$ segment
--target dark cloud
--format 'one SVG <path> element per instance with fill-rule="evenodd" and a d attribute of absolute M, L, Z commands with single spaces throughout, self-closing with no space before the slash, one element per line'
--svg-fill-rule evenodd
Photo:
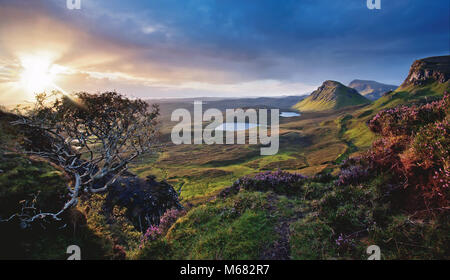
<path fill-rule="evenodd" d="M 159 61 L 163 64 L 226 70 L 253 79 L 272 77 L 278 79 L 291 79 L 299 74 L 307 81 L 316 83 L 328 77 L 321 76 L 321 71 L 340 80 L 348 80 L 354 77 L 362 77 L 400 82 L 411 61 L 429 55 L 441 55 L 449 52 L 449 0 L 418 1 L 400 0 L 390 1 L 382 0 L 382 10 L 367 10 L 366 0 L 285 0 L 281 1 L 271 0 L 220 1 L 208 0 L 96 1 L 85 0 L 87 9 L 91 8 L 97 11 L 86 11 L 99 17 L 91 16 L 92 22 L 86 22 L 90 26 L 94 23 L 101 36 L 110 36 L 119 41 L 149 49 L 145 58 Z M 154 26 L 153 32 L 146 34 L 141 32 L 145 25 Z M 286 60 L 293 60 L 299 63 L 287 63 L 285 68 L 278 64 Z M 316 74 L 310 77 L 303 77 L 310 69 Z M 352 72 L 341 72 L 342 69 L 352 69 Z"/>
<path fill-rule="evenodd" d="M 382 10 L 369 10 L 366 6 L 366 0 L 183 0 L 156 0 L 134 1 L 110 0 L 82 0 L 82 10 L 70 11 L 65 8 L 65 1 L 49 0 L 45 1 L 33 1 L 35 11 L 46 14 L 87 33 L 102 42 L 97 52 L 108 43 L 120 49 L 132 50 L 121 60 L 126 60 L 135 73 L 158 71 L 181 82 L 185 79 L 189 81 L 207 81 L 221 83 L 242 82 L 267 79 L 316 85 L 327 79 L 335 79 L 346 83 L 355 78 L 372 79 L 390 83 L 400 83 L 413 60 L 428 56 L 450 54 L 449 19 L 450 5 L 448 0 L 382 0 Z M 26 7 L 30 1 L 17 0 L 14 5 Z M 113 65 L 124 71 L 120 65 L 120 60 Z M 191 75 L 177 74 L 191 70 Z M 84 43 L 80 42 L 80 50 L 84 50 Z M 92 46 L 88 44 L 87 49 L 92 50 Z M 105 47 L 108 51 L 114 47 Z"/>

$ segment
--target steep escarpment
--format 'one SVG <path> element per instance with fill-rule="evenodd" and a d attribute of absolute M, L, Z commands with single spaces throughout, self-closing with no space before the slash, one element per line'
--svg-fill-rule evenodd
<path fill-rule="evenodd" d="M 401 88 L 407 87 L 411 85 L 418 86 L 424 85 L 429 82 L 436 82 L 442 84 L 446 82 L 450 79 L 450 56 L 438 56 L 436 57 L 432 57 L 416 60 L 412 65 L 410 69 L 409 73 L 407 77 L 401 86 Z"/>

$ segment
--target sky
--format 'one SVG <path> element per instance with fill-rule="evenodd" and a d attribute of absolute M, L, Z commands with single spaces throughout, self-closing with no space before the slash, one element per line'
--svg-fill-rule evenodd
<path fill-rule="evenodd" d="M 317 88 L 324 80 L 334 80 L 347 84 L 354 79 L 368 79 L 390 84 L 400 84 L 407 75 L 410 66 L 414 60 L 431 56 L 450 54 L 450 0 L 381 0 L 381 9 L 368 10 L 366 0 L 150 0 L 143 1 L 107 0 L 81 0 L 81 9 L 67 9 L 66 0 L 0 0 L 0 104 L 13 104 L 31 100 L 37 91 L 60 90 L 67 93 L 82 91 L 93 92 L 115 90 L 132 97 L 145 98 L 272 96 L 306 94 Z"/>

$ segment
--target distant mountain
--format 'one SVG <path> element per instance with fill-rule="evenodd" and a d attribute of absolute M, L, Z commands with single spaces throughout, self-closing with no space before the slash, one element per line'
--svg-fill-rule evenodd
<path fill-rule="evenodd" d="M 338 82 L 334 81 L 327 80 L 315 91 L 309 96 L 295 105 L 294 104 L 294 108 L 300 111 L 322 111 L 339 109 L 344 107 L 357 105 L 366 104 L 370 103 L 370 100 L 359 94 L 357 90 L 348 87 Z"/>
<path fill-rule="evenodd" d="M 374 81 L 368 80 L 357 80 L 357 79 L 352 81 L 349 85 L 349 87 L 354 89 L 356 90 L 362 95 L 371 100 L 376 100 L 380 98 L 385 93 L 390 91 L 394 91 L 399 86 L 385 84 Z"/>
<path fill-rule="evenodd" d="M 306 95 L 302 96 L 296 96 L 264 97 L 250 98 L 223 98 L 219 99 L 211 98 L 203 98 L 167 99 L 161 100 L 159 99 L 147 100 L 148 103 L 153 104 L 158 104 L 160 108 L 160 120 L 167 122 L 170 122 L 172 112 L 177 109 L 183 108 L 193 112 L 194 105 L 194 101 L 199 100 L 203 101 L 203 110 L 206 110 L 214 108 L 223 111 L 227 109 L 246 108 L 252 108 L 257 109 L 261 108 L 274 109 L 274 108 L 288 111 L 298 102 L 306 97 Z"/>

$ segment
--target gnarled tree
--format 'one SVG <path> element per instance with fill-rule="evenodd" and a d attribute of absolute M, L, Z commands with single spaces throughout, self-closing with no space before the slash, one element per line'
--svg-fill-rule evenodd
<path fill-rule="evenodd" d="M 25 143 L 26 153 L 34 155 L 47 159 L 60 167 L 71 177 L 68 200 L 58 212 L 52 213 L 43 213 L 34 207 L 34 203 L 27 203 L 21 211 L 2 221 L 9 221 L 18 217 L 22 226 L 26 227 L 37 220 L 61 220 L 61 215 L 67 210 L 77 205 L 80 195 L 84 193 L 95 193 L 107 191 L 108 187 L 127 169 L 129 163 L 141 155 L 152 152 L 155 148 L 157 132 L 157 118 L 159 114 L 159 108 L 155 105 L 150 107 L 148 103 L 138 99 L 134 100 L 125 97 L 115 92 L 108 92 L 96 94 L 80 93 L 70 96 L 55 92 L 50 95 L 46 94 L 37 95 L 37 101 L 34 106 L 21 116 L 13 125 L 20 126 L 27 130 L 28 138 L 35 138 Z"/>

